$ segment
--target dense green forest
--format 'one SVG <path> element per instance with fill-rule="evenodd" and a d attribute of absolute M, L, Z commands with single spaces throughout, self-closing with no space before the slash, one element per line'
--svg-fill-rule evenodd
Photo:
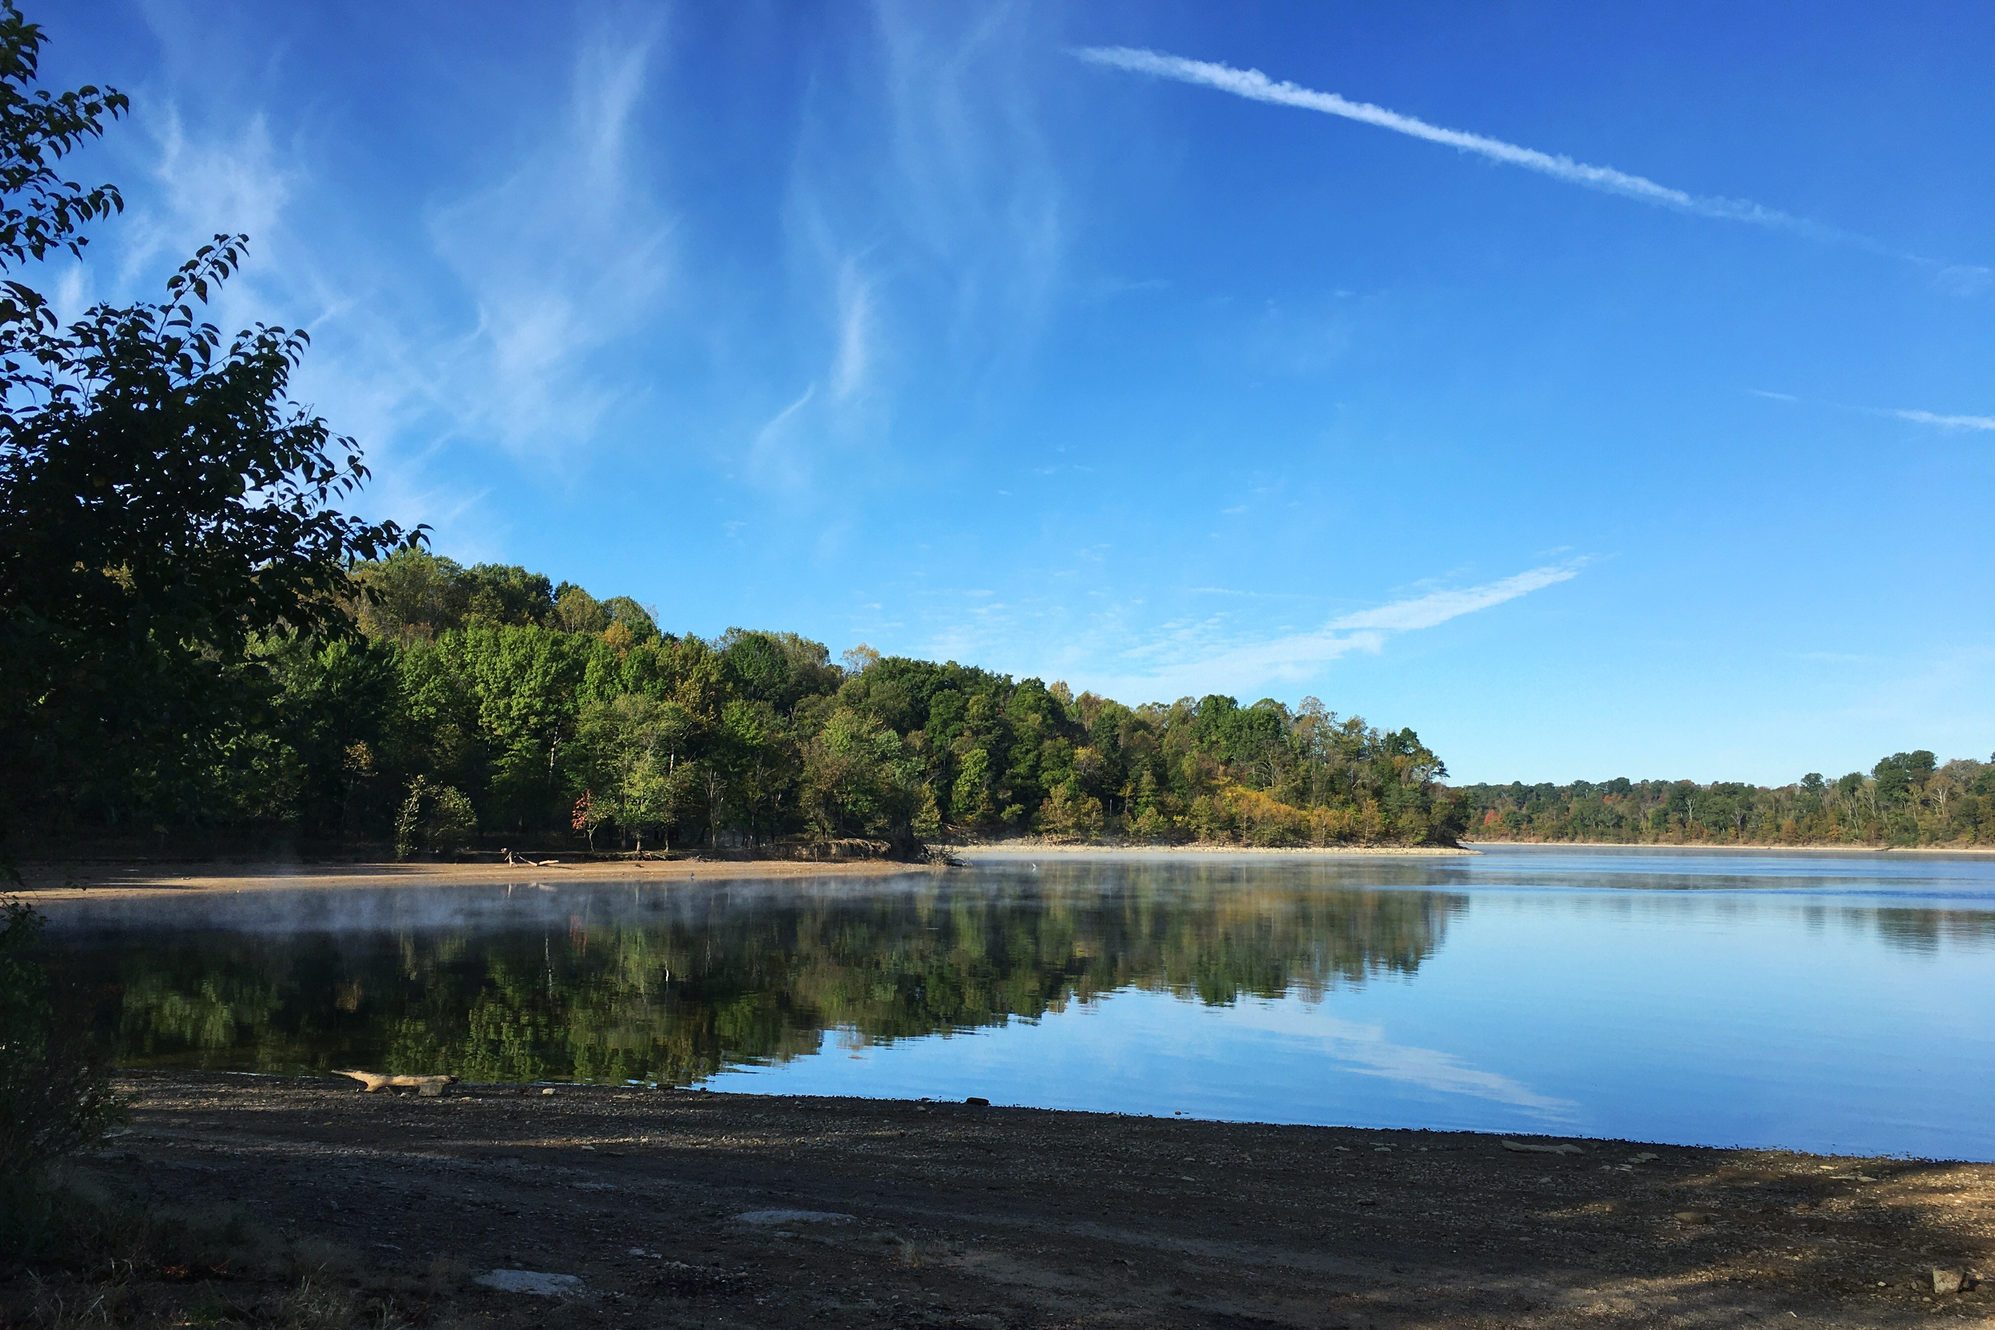
<path fill-rule="evenodd" d="M 966 666 L 877 656 L 861 647 L 834 664 L 826 647 L 788 633 L 732 630 L 714 639 L 661 632 L 647 608 L 511 566 L 462 566 L 416 547 L 353 566 L 332 629 L 252 633 L 237 662 L 213 661 L 220 706 L 162 750 L 106 744 L 104 770 L 88 771 L 33 816 L 80 830 L 139 823 L 351 842 L 400 840 L 410 850 L 453 851 L 471 843 L 763 847 L 787 839 L 873 838 L 905 850 L 946 837 L 1023 834 L 1279 845 L 1447 841 L 1460 830 L 1440 761 L 1411 731 L 1383 732 L 1307 701 L 1296 711 L 1268 700 L 1244 708 L 1225 696 L 1138 707 Z"/>
<path fill-rule="evenodd" d="M 1469 839 L 1492 840 L 1783 845 L 1853 844 L 1902 846 L 1995 843 L 1995 763 L 1962 758 L 1940 764 L 1931 750 L 1894 753 L 1878 762 L 1869 774 L 1854 771 L 1831 781 L 1811 772 L 1794 784 L 1772 788 L 1736 783 L 1612 780 L 1596 782 L 1459 786 Z"/>

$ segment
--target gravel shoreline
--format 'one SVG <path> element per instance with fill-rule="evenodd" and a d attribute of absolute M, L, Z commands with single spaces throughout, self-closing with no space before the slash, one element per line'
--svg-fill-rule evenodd
<path fill-rule="evenodd" d="M 362 1290 L 429 1271 L 421 1324 L 483 1325 L 1083 1327 L 1268 1326 L 1461 1327 L 1732 1326 L 1761 1322 L 1854 1328 L 1985 1322 L 1995 1307 L 1987 1286 L 1936 1296 L 1932 1269 L 1995 1273 L 1995 1165 L 1850 1158 L 1453 1133 L 1246 1125 L 919 1102 L 790 1098 L 605 1087 L 454 1087 L 442 1098 L 360 1093 L 349 1081 L 159 1072 L 127 1075 L 133 1122 L 100 1165 L 180 1204 L 235 1204 L 262 1225 L 333 1252 L 325 1268 Z M 495 1269 L 572 1277 L 554 1297 L 487 1287 Z"/>

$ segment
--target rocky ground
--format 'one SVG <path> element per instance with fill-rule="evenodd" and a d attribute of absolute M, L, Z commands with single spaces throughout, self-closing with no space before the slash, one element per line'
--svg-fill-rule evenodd
<path fill-rule="evenodd" d="M 1995 1167 L 1591 1142 L 1544 1154 L 1555 1142 L 1465 1134 L 1251 1126 L 923 1103 L 716 1095 L 664 1089 L 453 1087 L 444 1097 L 360 1093 L 354 1083 L 172 1073 L 129 1077 L 132 1123 L 93 1167 L 177 1214 L 232 1214 L 230 1232 L 292 1254 L 282 1275 L 223 1258 L 122 1273 L 109 1323 L 211 1324 L 257 1304 L 256 1280 L 288 1279 L 345 1296 L 316 1320 L 242 1315 L 258 1323 L 507 1326 L 1344 1327 L 1889 1326 L 1995 1320 L 1987 1286 L 1936 1294 L 1963 1271 L 1995 1274 Z M 0 1286 L 0 1319 L 26 1320 L 34 1307 L 87 1308 L 98 1269 L 59 1261 Z"/>

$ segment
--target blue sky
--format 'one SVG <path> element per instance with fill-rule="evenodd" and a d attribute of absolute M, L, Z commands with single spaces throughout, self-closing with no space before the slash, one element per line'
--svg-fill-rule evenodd
<path fill-rule="evenodd" d="M 1995 746 L 1995 198 L 1994 9 L 1957 5 L 1203 5 L 1027 5 L 43 6 L 50 80 L 120 85 L 134 114 L 77 168 L 122 183 L 130 206 L 77 264 L 48 274 L 66 307 L 149 292 L 209 233 L 248 231 L 253 255 L 220 315 L 307 326 L 315 338 L 299 391 L 368 452 L 372 513 L 432 523 L 441 553 L 524 565 L 651 604 L 677 632 L 761 626 L 1042 676 L 1134 701 L 1219 691 L 1325 703 L 1422 734 L 1462 780 L 1645 776 L 1781 781 L 1861 767 L 1900 747 L 1985 758 Z"/>

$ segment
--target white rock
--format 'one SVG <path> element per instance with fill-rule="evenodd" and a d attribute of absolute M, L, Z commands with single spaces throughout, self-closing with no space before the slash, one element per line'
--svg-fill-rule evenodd
<path fill-rule="evenodd" d="M 550 1297 L 563 1297 L 581 1293 L 585 1287 L 580 1277 L 574 1275 L 511 1269 L 495 1269 L 473 1279 L 475 1284 L 501 1292 Z"/>
<path fill-rule="evenodd" d="M 854 1222 L 856 1217 L 848 1213 L 779 1208 L 745 1211 L 735 1216 L 736 1222 L 756 1226 L 774 1226 L 798 1223 L 844 1224 Z"/>

